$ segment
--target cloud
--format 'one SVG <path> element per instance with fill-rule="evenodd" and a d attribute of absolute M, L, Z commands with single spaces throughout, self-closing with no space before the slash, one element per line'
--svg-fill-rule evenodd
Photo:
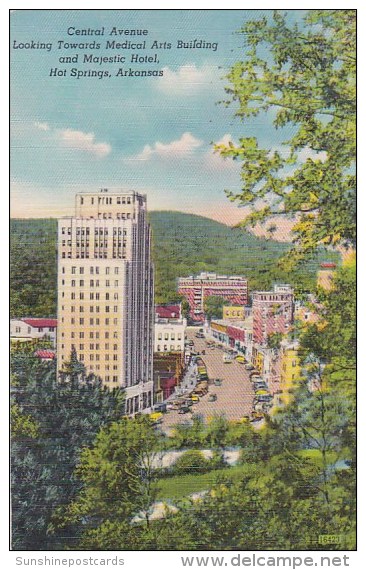
<path fill-rule="evenodd" d="M 297 163 L 305 163 L 307 159 L 315 160 L 319 160 L 324 163 L 327 159 L 327 155 L 326 151 L 321 151 L 319 152 L 314 150 L 308 146 L 304 146 L 301 150 L 297 152 Z M 272 146 L 270 150 L 270 155 L 273 156 L 273 154 L 276 150 L 282 158 L 289 158 L 291 153 L 290 147 L 286 145 L 278 145 L 276 146 Z"/>
<path fill-rule="evenodd" d="M 42 131 L 49 131 L 50 129 L 49 125 L 46 123 L 39 122 L 35 122 L 34 124 L 36 128 Z"/>
<path fill-rule="evenodd" d="M 204 159 L 204 165 L 207 169 L 216 171 L 239 170 L 240 166 L 240 162 L 236 161 L 229 157 L 227 158 L 222 157 L 220 153 L 211 148 L 205 156 Z M 223 145 L 228 146 L 230 142 L 235 144 L 232 138 L 232 134 L 225 134 L 221 139 L 213 143 L 213 145 Z"/>
<path fill-rule="evenodd" d="M 63 146 L 76 150 L 84 151 L 92 154 L 99 158 L 102 158 L 108 155 L 112 149 L 110 144 L 103 142 L 95 142 L 95 133 L 85 133 L 81 131 L 69 129 L 57 130 L 57 135 Z"/>
<path fill-rule="evenodd" d="M 195 150 L 201 146 L 202 146 L 203 142 L 195 137 L 189 132 L 184 132 L 180 139 L 165 144 L 158 141 L 152 145 L 146 145 L 141 153 L 131 158 L 139 160 L 150 160 L 151 158 L 158 157 L 165 159 L 169 159 L 180 158 L 192 155 Z"/>
<path fill-rule="evenodd" d="M 327 152 L 325 151 L 321 151 L 319 152 L 315 151 L 309 147 L 304 147 L 298 154 L 298 159 L 300 163 L 306 162 L 307 159 L 315 160 L 319 160 L 324 163 L 327 159 Z"/>
<path fill-rule="evenodd" d="M 199 68 L 194 64 L 188 64 L 180 67 L 176 72 L 167 67 L 163 68 L 164 75 L 156 81 L 155 85 L 159 90 L 171 95 L 183 94 L 187 95 L 187 92 L 196 92 L 203 89 L 212 88 L 212 83 L 217 81 L 217 68 L 212 66 L 203 66 Z"/>
<path fill-rule="evenodd" d="M 69 128 L 61 129 L 52 128 L 47 122 L 34 122 L 34 126 L 36 129 L 45 133 L 49 133 L 59 143 L 64 147 L 71 149 L 89 153 L 98 158 L 102 158 L 108 155 L 112 149 L 111 145 L 105 142 L 97 142 L 94 132 L 87 133 Z"/>

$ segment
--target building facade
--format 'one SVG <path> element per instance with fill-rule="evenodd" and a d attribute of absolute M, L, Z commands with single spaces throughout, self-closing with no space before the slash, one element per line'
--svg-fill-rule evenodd
<path fill-rule="evenodd" d="M 253 341 L 261 345 L 266 345 L 270 336 L 276 333 L 285 334 L 289 332 L 290 325 L 293 323 L 294 311 L 294 295 L 291 287 L 287 285 L 275 285 L 273 291 L 264 291 L 254 292 L 252 296 L 253 303 L 252 307 L 253 323 Z"/>
<path fill-rule="evenodd" d="M 205 301 L 208 297 L 215 296 L 221 297 L 227 300 L 232 304 L 240 306 L 246 305 L 248 301 L 248 282 L 246 278 L 241 276 L 232 276 L 218 275 L 214 273 L 203 272 L 195 277 L 179 278 L 178 283 L 178 293 L 184 296 L 188 301 L 190 308 L 190 318 L 195 321 L 204 322 L 205 318 L 204 311 L 204 305 Z"/>
<path fill-rule="evenodd" d="M 99 193 L 84 193 L 76 195 L 75 216 L 58 220 L 58 318 L 57 363 L 59 371 L 75 347 L 78 358 L 85 366 L 87 371 L 96 374 L 108 388 L 121 387 L 126 390 L 126 413 L 132 414 L 151 406 L 153 399 L 153 370 L 152 366 L 154 313 L 153 300 L 153 268 L 151 260 L 151 232 L 146 216 L 146 196 L 130 191 L 112 192 L 104 189 Z"/>
<path fill-rule="evenodd" d="M 22 319 L 12 319 L 10 322 L 10 337 L 12 341 L 23 341 L 38 340 L 42 339 L 49 340 L 54 347 L 56 344 L 57 319 L 41 318 L 24 318 Z"/>

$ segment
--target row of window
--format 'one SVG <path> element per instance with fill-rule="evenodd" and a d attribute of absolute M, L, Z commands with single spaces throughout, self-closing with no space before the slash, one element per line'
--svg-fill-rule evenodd
<path fill-rule="evenodd" d="M 86 324 L 84 317 L 77 319 L 73 317 L 71 317 L 70 322 L 71 325 L 77 324 L 84 325 Z M 104 320 L 104 324 L 108 326 L 108 325 L 112 324 L 114 325 L 118 325 L 118 321 L 117 317 L 112 319 L 114 320 L 107 318 L 105 319 Z M 100 324 L 100 319 L 98 318 L 90 318 L 89 321 L 89 325 L 94 325 L 99 326 Z M 63 323 L 65 322 L 64 317 L 61 317 L 61 322 Z"/>
<path fill-rule="evenodd" d="M 92 300 L 100 300 L 100 295 L 101 294 L 92 292 L 90 293 L 89 294 L 89 299 Z M 80 292 L 79 295 L 79 299 L 84 301 L 85 297 L 85 296 L 84 292 Z M 105 300 L 109 300 L 112 298 L 110 293 L 105 293 Z M 77 295 L 75 292 L 71 292 L 71 300 L 75 300 Z M 118 293 L 113 293 L 113 298 L 114 300 L 118 300 Z M 64 297 L 64 291 L 62 297 Z"/>
<path fill-rule="evenodd" d="M 70 312 L 72 313 L 76 312 L 77 307 L 73 304 L 70 308 Z M 104 312 L 108 313 L 111 312 L 111 308 L 108 304 L 105 308 L 104 306 Z M 84 311 L 84 306 L 80 305 L 78 309 L 79 312 L 83 313 Z M 113 306 L 113 312 L 116 313 L 118 312 L 118 306 Z M 89 308 L 89 312 L 92 313 L 94 312 L 94 306 L 90 306 Z M 100 312 L 100 308 L 101 307 L 97 306 L 95 308 L 95 312 L 98 313 Z M 61 309 L 63 311 L 65 310 L 65 306 L 63 305 L 62 304 Z"/>
<path fill-rule="evenodd" d="M 91 259 L 108 259 L 108 252 L 105 250 L 97 252 L 95 251 Z M 84 251 L 77 252 L 75 256 L 76 259 L 90 259 L 89 250 Z M 119 251 L 117 252 L 114 250 L 112 254 L 112 259 L 127 259 L 124 251 L 123 252 Z M 71 250 L 67 252 L 63 251 L 61 254 L 61 259 L 71 259 L 73 258 Z"/>
<path fill-rule="evenodd" d="M 100 350 L 100 344 L 98 343 L 89 343 L 89 349 L 87 350 Z M 105 343 L 104 346 L 104 350 L 109 350 L 113 345 L 113 350 L 116 351 L 118 350 L 118 345 L 116 344 L 110 345 L 109 343 Z M 86 345 L 83 344 L 85 343 L 80 343 L 79 346 L 79 350 L 82 351 L 87 349 Z M 64 349 L 66 345 L 62 344 L 61 343 L 61 348 Z M 70 346 L 75 347 L 74 343 Z M 118 358 L 114 358 L 115 361 Z M 107 360 L 109 359 L 108 357 Z"/>
<path fill-rule="evenodd" d="M 100 335 L 99 331 L 90 331 L 89 334 L 89 339 L 99 339 Z M 79 331 L 78 335 L 80 339 L 84 339 L 85 335 L 84 331 Z M 110 331 L 105 331 L 104 336 L 105 339 L 113 338 L 111 337 L 110 336 Z M 113 336 L 114 340 L 118 338 L 118 333 L 117 331 L 113 331 Z M 73 330 L 71 333 L 71 338 L 74 339 L 76 334 Z M 60 337 L 64 338 L 65 334 L 62 332 Z M 116 346 L 118 345 L 113 345 Z"/>
<path fill-rule="evenodd" d="M 71 280 L 71 287 L 82 287 L 86 286 L 84 280 L 79 280 L 78 285 L 75 279 Z M 114 280 L 113 285 L 111 285 L 111 280 L 105 280 L 104 284 L 107 288 L 112 286 L 117 287 L 119 286 L 119 282 L 118 280 Z M 100 282 L 99 278 L 98 280 L 91 279 L 89 282 L 89 286 L 92 287 L 98 287 L 100 286 Z M 66 282 L 63 278 L 61 281 L 62 286 L 66 286 Z M 103 287 L 103 283 L 102 281 L 102 285 Z"/>
<path fill-rule="evenodd" d="M 173 345 L 171 344 L 169 348 L 168 345 L 157 345 L 156 350 L 158 352 L 177 351 L 181 351 L 181 348 L 183 348 L 179 345 Z"/>
<path fill-rule="evenodd" d="M 109 196 L 99 196 L 98 195 L 98 199 L 97 203 L 100 205 L 112 205 L 113 203 L 113 197 Z M 132 197 L 128 196 L 119 196 L 117 197 L 116 198 L 116 204 L 131 204 L 132 202 Z M 80 204 L 83 205 L 84 203 L 84 198 L 86 198 L 87 197 L 80 196 Z M 94 200 L 96 200 L 97 198 L 95 197 L 91 197 L 91 204 L 94 205 Z"/>
<path fill-rule="evenodd" d="M 164 340 L 169 340 L 170 337 L 170 341 L 171 340 L 175 340 L 176 335 L 174 334 L 176 333 L 170 333 L 170 335 L 169 337 L 169 333 L 164 333 Z M 158 333 L 157 338 L 158 340 L 162 340 L 163 339 L 163 335 L 162 333 Z M 182 340 L 182 333 L 177 333 L 177 340 Z"/>

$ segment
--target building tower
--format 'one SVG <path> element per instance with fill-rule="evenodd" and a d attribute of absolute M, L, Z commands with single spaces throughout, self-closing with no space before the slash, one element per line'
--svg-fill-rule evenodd
<path fill-rule="evenodd" d="M 131 191 L 111 192 L 104 188 L 100 193 L 81 193 L 76 195 L 75 217 L 61 218 L 58 224 L 58 322 L 57 359 L 58 371 L 69 358 L 72 348 L 76 350 L 78 358 L 85 366 L 87 371 L 99 376 L 107 387 L 123 387 L 126 391 L 126 413 L 132 414 L 151 406 L 153 401 L 153 370 L 152 366 L 154 313 L 153 302 L 153 268 L 151 260 L 151 230 L 146 218 L 146 196 Z"/>
<path fill-rule="evenodd" d="M 293 323 L 294 311 L 294 297 L 292 288 L 288 285 L 275 285 L 273 291 L 254 291 L 252 296 L 253 302 L 252 308 L 253 322 L 253 341 L 263 346 L 267 343 L 269 336 L 276 333 L 285 334 L 289 332 L 290 325 Z"/>

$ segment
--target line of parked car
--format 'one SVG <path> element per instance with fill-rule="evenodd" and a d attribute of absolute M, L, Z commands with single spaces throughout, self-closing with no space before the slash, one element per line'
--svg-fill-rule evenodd
<path fill-rule="evenodd" d="M 258 421 L 263 419 L 266 413 L 268 413 L 272 405 L 273 397 L 269 390 L 267 383 L 263 379 L 257 372 L 251 374 L 250 379 L 253 385 L 255 395 L 253 400 L 253 404 L 251 416 L 251 421 Z"/>

